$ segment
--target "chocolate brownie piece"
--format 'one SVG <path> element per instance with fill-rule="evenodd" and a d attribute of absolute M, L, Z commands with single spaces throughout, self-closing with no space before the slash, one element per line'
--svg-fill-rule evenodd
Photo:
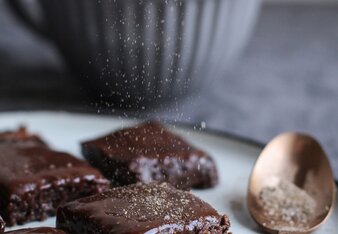
<path fill-rule="evenodd" d="M 0 144 L 0 214 L 9 226 L 20 224 L 35 220 L 43 220 L 49 216 L 55 215 L 58 206 L 72 200 L 85 196 L 101 192 L 109 188 L 109 181 L 104 178 L 100 172 L 90 166 L 85 162 L 65 153 L 54 151 L 42 145 L 34 145 L 26 146 L 14 144 Z"/>
<path fill-rule="evenodd" d="M 186 191 L 176 189 L 166 183 L 158 184 L 144 184 L 138 183 L 132 185 L 114 188 L 105 192 L 71 202 L 59 208 L 57 215 L 57 227 L 68 233 L 77 234 L 95 233 L 108 234 L 113 234 L 172 233 L 190 233 L 207 234 L 205 233 L 222 234 L 229 233 L 230 222 L 227 216 L 218 214 L 210 205 Z"/>
<path fill-rule="evenodd" d="M 5 228 L 5 223 L 0 215 L 0 233 L 3 233 Z"/>
<path fill-rule="evenodd" d="M 40 228 L 35 228 L 21 229 L 13 231 L 6 232 L 4 233 L 19 234 L 67 234 L 63 231 L 58 229 L 47 227 L 38 227 Z"/>
<path fill-rule="evenodd" d="M 27 146 L 32 145 L 43 145 L 47 146 L 47 145 L 42 138 L 37 135 L 28 132 L 25 126 L 20 126 L 17 130 L 13 131 L 9 131 L 1 132 L 0 135 L 0 144 L 6 143 L 8 144 L 12 143 L 13 144 L 23 145 Z"/>
<path fill-rule="evenodd" d="M 138 182 L 149 183 L 155 181 L 168 182 L 178 188 L 184 189 L 197 188 L 207 188 L 212 187 L 217 184 L 218 180 L 217 171 L 215 164 L 212 158 L 204 152 L 190 145 L 180 137 L 170 132 L 163 126 L 156 122 L 148 122 L 135 127 L 120 130 L 100 138 L 82 143 L 82 151 L 84 156 L 91 165 L 99 169 L 107 178 L 111 180 L 113 186 L 127 185 Z"/>

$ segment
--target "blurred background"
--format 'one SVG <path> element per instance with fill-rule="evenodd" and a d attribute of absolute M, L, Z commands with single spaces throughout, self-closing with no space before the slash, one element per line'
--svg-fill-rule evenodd
<path fill-rule="evenodd" d="M 0 0 L 0 111 L 35 110 L 55 110 L 114 115 L 130 117 L 153 118 L 204 125 L 208 128 L 220 130 L 261 141 L 266 142 L 278 133 L 285 131 L 299 131 L 312 134 L 320 140 L 330 157 L 337 179 L 338 177 L 338 23 L 338 1 L 284 0 L 277 0 L 264 1 L 261 6 L 256 2 L 245 11 L 240 11 L 244 6 L 233 6 L 229 12 L 235 12 L 228 21 L 228 33 L 232 38 L 224 33 L 217 39 L 217 34 L 212 34 L 217 42 L 209 44 L 209 50 L 215 44 L 219 43 L 216 49 L 224 46 L 224 55 L 220 61 L 224 65 L 218 74 L 204 73 L 199 86 L 193 86 L 193 90 L 182 96 L 174 94 L 168 96 L 167 100 L 158 100 L 156 104 L 142 103 L 133 106 L 121 105 L 121 97 L 112 99 L 93 97 L 88 90 L 88 86 L 83 85 L 83 79 L 78 79 L 79 74 L 70 69 L 69 62 L 64 59 L 66 53 L 60 53 L 60 44 L 56 47 L 55 42 L 36 33 L 14 15 L 4 0 Z M 191 57 L 198 56 L 194 52 L 198 47 L 185 47 L 191 44 L 182 42 L 183 48 L 189 48 L 186 52 Z M 210 71 L 214 62 L 210 62 L 210 66 L 203 67 L 202 71 Z M 124 52 L 118 51 L 119 56 L 111 55 L 119 60 Z M 177 71 L 183 78 L 185 73 L 177 67 Z M 189 33 L 189 26 L 185 26 L 186 31 L 181 34 Z M 188 78 L 192 80 L 200 75 L 196 74 Z M 163 51 L 171 47 L 164 44 Z M 62 42 L 62 34 L 58 33 L 59 38 Z M 89 68 L 92 61 L 87 59 L 88 64 Z M 78 67 L 87 67 L 81 63 Z M 65 32 L 64 37 L 70 36 Z"/>

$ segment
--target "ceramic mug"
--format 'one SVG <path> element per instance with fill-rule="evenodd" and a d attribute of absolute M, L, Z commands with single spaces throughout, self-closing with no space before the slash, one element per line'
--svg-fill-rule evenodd
<path fill-rule="evenodd" d="M 207 85 L 214 80 L 224 76 L 225 69 L 239 53 L 245 44 L 255 23 L 260 7 L 261 0 L 34 0 L 29 2 L 35 4 L 34 11 L 39 14 L 32 14 L 25 5 L 25 0 L 8 0 L 8 2 L 20 17 L 37 31 L 47 36 L 56 43 L 68 64 L 84 82 L 88 90 L 104 100 L 123 106 L 128 105 L 137 106 L 141 103 L 149 104 L 177 98 Z"/>

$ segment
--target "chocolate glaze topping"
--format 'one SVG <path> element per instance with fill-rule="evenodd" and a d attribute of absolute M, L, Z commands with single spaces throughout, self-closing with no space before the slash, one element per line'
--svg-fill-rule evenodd
<path fill-rule="evenodd" d="M 174 156 L 183 159 L 188 158 L 191 152 L 195 152 L 198 154 L 196 149 L 187 144 L 182 138 L 167 131 L 164 126 L 157 122 L 150 122 L 137 126 L 121 130 L 95 140 L 84 143 L 84 145 L 94 145 L 99 148 L 109 157 L 124 161 L 128 161 L 134 159 L 136 155 L 142 155 L 148 158 L 164 159 L 169 156 Z"/>
<path fill-rule="evenodd" d="M 111 180 L 113 185 L 125 185 L 138 182 L 149 183 L 155 181 L 159 181 L 168 182 L 178 188 L 188 189 L 192 187 L 199 188 L 205 188 L 212 187 L 217 184 L 218 180 L 217 171 L 215 164 L 211 157 L 204 152 L 191 146 L 180 137 L 168 131 L 160 123 L 154 122 L 148 122 L 137 126 L 121 130 L 95 140 L 82 143 L 82 150 L 85 158 L 95 167 L 99 168 L 105 176 Z"/>
<path fill-rule="evenodd" d="M 0 193 L 1 197 L 0 202 L 0 215 L 2 215 L 8 226 L 12 226 L 16 224 L 21 224 L 35 220 L 43 220 L 50 216 L 54 216 L 59 205 L 71 200 L 101 192 L 109 188 L 109 182 L 102 176 L 100 172 L 90 166 L 85 162 L 65 153 L 54 151 L 47 146 L 38 136 L 28 133 L 24 128 L 20 128 L 17 132 L 10 132 L 0 133 Z"/>
<path fill-rule="evenodd" d="M 102 180 L 102 183 L 107 183 L 98 171 L 91 167 L 86 163 L 68 154 L 54 151 L 42 146 L 18 147 L 11 145 L 0 144 L 0 159 L 1 163 L 0 168 L 0 185 L 12 193 L 21 194 L 41 187 L 48 186 L 51 180 L 55 183 L 62 184 L 71 180 L 75 182 L 81 180 Z"/>
<path fill-rule="evenodd" d="M 37 228 L 21 229 L 18 230 L 6 232 L 4 233 L 19 234 L 67 234 L 63 231 L 58 229 L 46 227 L 41 227 Z"/>
<path fill-rule="evenodd" d="M 140 233 L 209 233 L 204 231 L 215 231 L 210 233 L 228 233 L 229 224 L 228 217 L 220 215 L 209 205 L 193 195 L 189 192 L 177 190 L 165 183 L 160 184 L 138 184 L 122 187 L 118 187 L 96 195 L 80 199 L 69 203 L 59 209 L 57 217 L 57 227 L 74 234 L 81 233 L 95 233 L 125 234 L 132 233 L 136 234 Z M 88 230 L 83 230 L 81 227 L 86 224 Z"/>

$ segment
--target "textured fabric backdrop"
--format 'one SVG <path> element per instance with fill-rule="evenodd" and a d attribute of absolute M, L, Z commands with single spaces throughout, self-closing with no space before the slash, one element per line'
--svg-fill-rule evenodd
<path fill-rule="evenodd" d="M 265 142 L 282 131 L 299 131 L 311 133 L 321 141 L 329 155 L 335 171 L 336 179 L 338 176 L 338 8 L 334 6 L 319 7 L 295 6 L 265 6 L 251 42 L 242 57 L 222 79 L 201 91 L 180 102 L 141 114 L 146 117 L 160 116 L 165 119 L 197 123 L 206 123 L 207 127 L 231 132 Z M 13 19 L 0 0 L 0 110 L 48 109 L 121 113 L 110 109 L 98 109 L 95 104 L 90 102 L 79 87 L 77 81 L 69 75 L 52 46 L 34 35 Z"/>

